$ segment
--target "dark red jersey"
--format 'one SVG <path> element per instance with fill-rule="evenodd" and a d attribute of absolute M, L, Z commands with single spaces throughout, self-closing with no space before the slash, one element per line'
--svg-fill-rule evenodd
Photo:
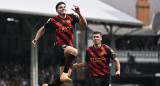
<path fill-rule="evenodd" d="M 102 44 L 102 46 L 98 49 L 97 49 L 93 46 L 92 46 L 88 48 L 87 48 L 86 52 L 86 56 L 85 61 L 89 61 L 90 63 L 90 75 L 93 76 L 102 76 L 107 74 L 111 74 L 110 73 L 109 67 L 110 59 L 114 60 L 112 59 L 116 58 L 116 56 L 113 50 L 108 46 L 104 44 Z"/>
<path fill-rule="evenodd" d="M 47 30 L 52 32 L 53 34 L 54 32 L 54 44 L 55 42 L 59 44 L 63 44 L 73 46 L 73 42 L 72 44 L 73 38 L 74 27 L 75 23 L 77 23 L 79 21 L 79 17 L 73 14 L 67 14 L 67 17 L 64 19 L 63 19 L 58 16 L 54 16 L 56 17 L 51 18 L 45 23 L 44 28 Z"/>

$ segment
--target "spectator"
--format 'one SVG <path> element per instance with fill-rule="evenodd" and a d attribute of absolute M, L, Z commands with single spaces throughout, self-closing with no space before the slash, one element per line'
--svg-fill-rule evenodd
<path fill-rule="evenodd" d="M 129 53 L 128 54 L 128 65 L 129 63 L 130 72 L 134 73 L 136 69 L 135 68 L 135 63 L 136 65 L 135 58 L 135 57 Z"/>
<path fill-rule="evenodd" d="M 0 86 L 7 86 L 4 80 L 2 79 L 0 82 Z"/>
<path fill-rule="evenodd" d="M 50 81 L 50 73 L 48 72 L 46 72 L 45 81 L 45 83 L 49 83 Z"/>
<path fill-rule="evenodd" d="M 44 70 L 41 70 L 41 73 L 39 75 L 39 80 L 38 78 L 40 86 L 45 82 L 45 75 L 46 77 L 45 72 Z"/>

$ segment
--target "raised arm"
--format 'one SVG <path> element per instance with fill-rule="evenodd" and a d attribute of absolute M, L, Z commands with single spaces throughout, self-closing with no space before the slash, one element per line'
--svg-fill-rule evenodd
<path fill-rule="evenodd" d="M 75 68 L 84 67 L 88 65 L 90 63 L 86 61 L 85 62 L 79 63 L 77 63 L 73 64 L 74 69 Z"/>
<path fill-rule="evenodd" d="M 80 9 L 78 6 L 74 5 L 72 5 L 76 8 L 74 10 L 72 7 L 72 10 L 78 14 L 80 18 L 79 23 L 80 25 L 85 26 L 87 25 L 87 22 L 83 15 L 81 14 Z"/>

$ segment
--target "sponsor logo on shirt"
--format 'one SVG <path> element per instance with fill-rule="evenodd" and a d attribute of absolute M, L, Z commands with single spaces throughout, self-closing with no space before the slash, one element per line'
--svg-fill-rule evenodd
<path fill-rule="evenodd" d="M 106 58 L 105 57 L 101 57 L 99 58 L 90 58 L 90 61 L 95 62 L 100 62 L 104 60 L 106 60 Z"/>

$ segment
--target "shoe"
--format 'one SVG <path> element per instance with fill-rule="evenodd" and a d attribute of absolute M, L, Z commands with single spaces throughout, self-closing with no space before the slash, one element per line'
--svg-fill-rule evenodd
<path fill-rule="evenodd" d="M 43 86 L 47 86 L 49 85 L 45 83 L 43 84 L 41 85 Z"/>
<path fill-rule="evenodd" d="M 62 76 L 61 74 L 60 80 L 62 83 L 67 82 L 71 82 L 71 80 L 68 76 L 68 74 L 63 74 Z"/>

